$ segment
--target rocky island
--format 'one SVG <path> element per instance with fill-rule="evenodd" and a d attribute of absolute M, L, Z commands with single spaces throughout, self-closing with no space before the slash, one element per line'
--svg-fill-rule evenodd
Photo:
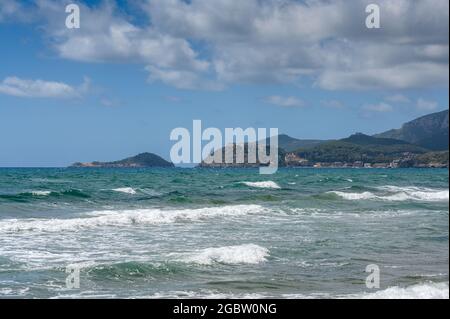
<path fill-rule="evenodd" d="M 85 163 L 77 162 L 69 167 L 84 168 L 140 168 L 163 167 L 168 167 L 166 168 L 174 167 L 174 164 L 165 160 L 159 156 L 155 154 L 151 153 L 143 153 L 138 155 L 121 160 L 117 161 L 109 162 L 99 162 L 97 161 Z"/>

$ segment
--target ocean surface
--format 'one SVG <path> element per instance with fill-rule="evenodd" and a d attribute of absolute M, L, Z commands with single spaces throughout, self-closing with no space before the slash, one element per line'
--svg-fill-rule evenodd
<path fill-rule="evenodd" d="M 275 175 L 263 176 L 251 169 L 0 169 L 0 298 L 306 298 L 449 298 L 449 170 L 431 169 L 380 170 L 374 169 L 282 169 Z M 366 288 L 366 267 L 371 264 L 379 265 L 380 273 L 380 289 Z M 67 270 L 79 269 L 79 288 L 66 284 Z"/>

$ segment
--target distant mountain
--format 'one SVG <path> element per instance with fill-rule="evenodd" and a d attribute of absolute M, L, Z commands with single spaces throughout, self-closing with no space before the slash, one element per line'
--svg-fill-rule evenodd
<path fill-rule="evenodd" d="M 70 166 L 73 167 L 80 167 L 103 168 L 138 168 L 161 167 L 174 167 L 174 164 L 165 160 L 157 155 L 150 153 L 143 153 L 136 156 L 130 157 L 122 160 L 111 162 L 102 162 L 76 163 Z"/>
<path fill-rule="evenodd" d="M 446 110 L 441 112 L 430 114 L 419 118 L 405 124 L 399 129 L 395 129 L 379 134 L 375 135 L 375 137 L 401 140 L 418 145 L 433 151 L 443 151 L 449 149 L 449 111 Z"/>
<path fill-rule="evenodd" d="M 306 139 L 304 140 L 291 137 L 285 134 L 282 134 L 278 136 L 278 141 L 279 147 L 286 151 L 287 152 L 292 152 L 300 148 L 311 148 L 326 142 L 328 142 L 329 141 L 322 140 L 318 140 Z M 267 139 L 267 144 L 269 144 L 270 139 Z"/>
<path fill-rule="evenodd" d="M 423 154 L 429 151 L 424 148 L 407 142 L 394 139 L 378 138 L 358 133 L 347 138 L 335 141 L 327 142 L 311 148 L 299 149 L 296 152 L 298 156 L 312 162 L 318 162 L 329 163 L 338 162 L 353 163 L 359 161 L 366 163 L 387 163 L 406 156 Z"/>
<path fill-rule="evenodd" d="M 396 139 L 388 138 L 382 138 L 370 136 L 366 135 L 362 133 L 357 133 L 355 134 L 350 136 L 350 137 L 339 140 L 341 142 L 356 144 L 362 146 L 387 146 L 402 145 L 406 145 L 409 147 L 415 147 L 404 141 Z"/>

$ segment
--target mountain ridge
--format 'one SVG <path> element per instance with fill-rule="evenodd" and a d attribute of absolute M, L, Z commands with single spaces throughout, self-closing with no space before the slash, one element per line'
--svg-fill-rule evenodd
<path fill-rule="evenodd" d="M 358 167 L 366 165 L 376 165 L 380 167 L 431 167 L 448 167 L 448 109 L 423 116 L 406 123 L 399 129 L 395 129 L 371 136 L 361 133 L 356 133 L 346 138 L 335 140 L 298 139 L 284 134 L 279 134 L 278 149 L 279 166 L 298 166 L 333 165 L 341 167 Z M 69 167 L 117 168 L 173 167 L 176 166 L 153 153 L 142 153 L 135 156 L 112 162 L 103 162 L 75 163 Z M 258 162 L 253 164 L 247 163 L 240 164 L 234 163 L 221 163 L 206 164 L 204 160 L 199 166 L 204 167 L 257 167 L 262 165 Z M 248 144 L 244 144 L 245 160 L 248 156 Z M 268 138 L 266 145 L 270 145 Z M 232 145 L 235 150 L 236 145 Z"/>
<path fill-rule="evenodd" d="M 381 163 L 388 163 L 408 156 L 408 158 L 429 152 L 425 148 L 402 141 L 394 139 L 378 138 L 360 133 L 356 133 L 347 138 L 342 139 L 325 143 L 312 148 L 295 150 L 295 153 L 298 157 L 314 163 L 350 163 L 361 162 L 370 164 Z"/>
<path fill-rule="evenodd" d="M 389 138 L 406 141 L 407 142 L 418 145 L 433 151 L 444 151 L 449 149 L 449 109 L 442 111 L 430 114 L 417 118 L 402 125 L 402 128 L 389 130 L 385 132 L 374 135 L 374 137 L 385 138 Z"/>

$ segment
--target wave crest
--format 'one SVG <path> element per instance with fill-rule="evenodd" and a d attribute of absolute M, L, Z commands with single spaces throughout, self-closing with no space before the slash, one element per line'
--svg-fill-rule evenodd
<path fill-rule="evenodd" d="M 270 251 L 266 248 L 253 244 L 244 244 L 246 245 L 220 247 L 216 248 L 207 248 L 191 256 L 184 259 L 183 261 L 205 265 L 210 265 L 215 263 L 232 264 L 258 264 L 266 261 Z"/>
<path fill-rule="evenodd" d="M 104 226 L 125 226 L 138 225 L 165 224 L 178 222 L 199 221 L 205 219 L 220 217 L 233 217 L 263 212 L 267 209 L 258 205 L 231 205 L 233 206 L 212 207 L 193 209 L 172 210 L 150 209 L 123 210 L 113 211 L 96 211 L 84 214 L 83 217 L 67 219 L 5 219 L 0 221 L 0 231 L 10 232 L 29 231 L 57 232 L 60 231 L 77 231 L 81 229 L 101 227 Z"/>
<path fill-rule="evenodd" d="M 384 186 L 375 188 L 382 193 L 377 193 L 368 191 L 362 192 L 352 192 L 334 191 L 328 192 L 347 200 L 372 200 L 395 201 L 419 201 L 432 202 L 449 201 L 449 190 L 412 187 Z"/>
<path fill-rule="evenodd" d="M 262 181 L 260 182 L 242 182 L 242 184 L 243 184 L 250 187 L 260 188 L 275 189 L 281 189 L 281 188 L 276 182 L 272 181 Z"/>
<path fill-rule="evenodd" d="M 358 298 L 367 299 L 449 299 L 449 283 L 431 283 L 427 283 L 419 284 L 403 288 L 401 287 L 392 287 L 373 293 L 367 293 L 357 296 Z"/>
<path fill-rule="evenodd" d="M 122 193 L 131 194 L 133 195 L 137 193 L 136 190 L 130 187 L 122 187 L 124 188 L 120 188 L 112 189 L 112 191 L 118 192 Z"/>

